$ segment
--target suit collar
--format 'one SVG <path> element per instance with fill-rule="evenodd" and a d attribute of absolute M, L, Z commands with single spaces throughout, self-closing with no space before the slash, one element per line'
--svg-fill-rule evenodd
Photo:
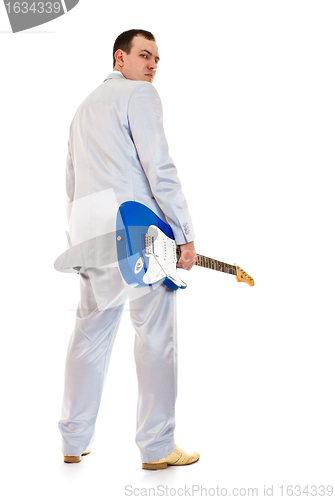
<path fill-rule="evenodd" d="M 111 79 L 126 79 L 122 74 L 121 72 L 117 71 L 113 71 L 112 73 L 108 75 L 106 79 L 104 81 Z"/>

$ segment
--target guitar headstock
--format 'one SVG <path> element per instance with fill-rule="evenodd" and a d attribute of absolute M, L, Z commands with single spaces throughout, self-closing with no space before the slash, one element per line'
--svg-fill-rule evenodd
<path fill-rule="evenodd" d="M 241 268 L 237 265 L 235 263 L 237 273 L 236 278 L 237 281 L 240 282 L 244 282 L 248 284 L 250 286 L 254 286 L 254 280 Z"/>

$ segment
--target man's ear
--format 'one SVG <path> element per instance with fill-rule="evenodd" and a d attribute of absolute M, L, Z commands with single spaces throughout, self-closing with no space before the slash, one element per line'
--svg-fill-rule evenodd
<path fill-rule="evenodd" d="M 124 64 L 124 54 L 122 50 L 123 49 L 118 49 L 115 53 L 115 55 L 114 56 L 116 61 L 119 65 L 121 68 Z"/>

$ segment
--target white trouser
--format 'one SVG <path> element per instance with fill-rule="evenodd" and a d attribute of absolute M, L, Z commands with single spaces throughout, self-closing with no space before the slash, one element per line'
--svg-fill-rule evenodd
<path fill-rule="evenodd" d="M 136 443 L 140 450 L 142 463 L 157 460 L 174 451 L 175 405 L 177 394 L 177 340 L 176 317 L 176 293 L 161 284 L 155 287 L 135 289 L 125 284 L 117 268 L 81 269 L 80 276 L 80 299 L 77 311 L 75 327 L 69 343 L 65 368 L 65 383 L 61 418 L 58 425 L 62 436 L 62 452 L 69 455 L 80 456 L 94 440 L 95 432 L 95 425 L 113 345 L 122 314 L 123 308 L 128 295 L 132 323 L 135 329 L 135 343 L 134 350 L 138 382 L 138 394 Z"/>

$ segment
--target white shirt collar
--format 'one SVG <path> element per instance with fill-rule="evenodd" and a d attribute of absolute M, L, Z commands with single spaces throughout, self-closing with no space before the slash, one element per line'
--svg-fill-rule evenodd
<path fill-rule="evenodd" d="M 125 78 L 121 72 L 117 70 L 114 71 L 108 75 L 104 81 L 109 80 L 107 79 L 112 79 L 117 78 L 117 79 L 121 77 L 125 79 Z"/>

